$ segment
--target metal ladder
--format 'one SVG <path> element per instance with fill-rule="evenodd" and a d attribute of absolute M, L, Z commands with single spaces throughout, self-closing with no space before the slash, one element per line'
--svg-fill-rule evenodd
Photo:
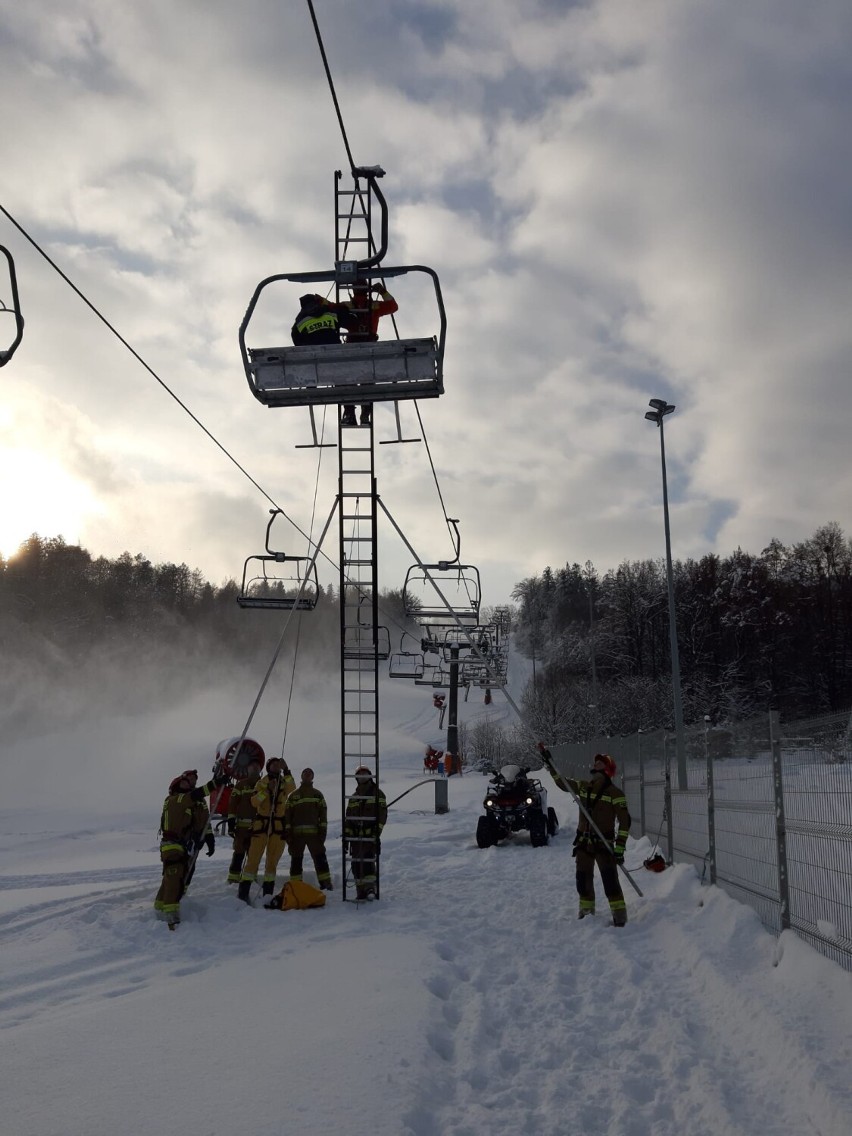
<path fill-rule="evenodd" d="M 339 427 L 339 505 L 341 680 L 341 769 L 342 813 L 344 817 L 348 799 L 356 790 L 355 771 L 359 765 L 368 766 L 377 784 L 380 780 L 378 727 L 379 719 L 378 567 L 377 562 L 377 497 L 374 464 L 373 424 L 362 427 Z M 349 853 L 343 852 L 343 899 L 354 885 Z M 379 894 L 379 859 L 376 863 L 376 898 Z"/>

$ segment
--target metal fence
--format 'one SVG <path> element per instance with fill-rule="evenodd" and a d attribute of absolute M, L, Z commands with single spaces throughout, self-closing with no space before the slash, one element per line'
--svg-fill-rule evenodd
<path fill-rule="evenodd" d="M 605 751 L 615 758 L 633 817 L 632 836 L 646 835 L 658 846 L 668 862 L 693 862 L 703 881 L 717 886 L 755 909 L 764 925 L 776 933 L 789 927 L 824 955 L 852 971 L 852 720 L 848 713 L 782 724 L 777 713 L 718 729 L 706 724 L 686 731 L 686 781 L 679 786 L 674 734 L 664 730 L 617 738 L 594 738 L 589 743 L 552 746 L 556 766 L 566 775 L 586 779 L 592 755 Z"/>

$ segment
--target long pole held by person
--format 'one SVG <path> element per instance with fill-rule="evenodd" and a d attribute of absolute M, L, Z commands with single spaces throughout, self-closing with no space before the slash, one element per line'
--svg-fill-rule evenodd
<path fill-rule="evenodd" d="M 578 795 L 558 772 L 553 763 L 552 754 L 540 741 L 537 747 L 544 763 L 550 773 L 560 784 L 565 786 L 592 828 L 607 850 L 613 857 L 617 866 L 639 896 L 643 896 L 642 891 L 633 879 L 631 874 L 619 860 L 611 843 L 603 834 Z"/>

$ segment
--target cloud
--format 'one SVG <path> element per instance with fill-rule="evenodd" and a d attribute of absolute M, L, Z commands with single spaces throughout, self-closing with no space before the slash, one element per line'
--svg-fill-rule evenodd
<path fill-rule="evenodd" d="M 461 517 L 465 553 L 502 591 L 546 565 L 591 559 L 601 568 L 661 553 L 659 438 L 642 418 L 649 396 L 677 403 L 666 432 L 674 554 L 683 556 L 803 538 L 828 519 L 850 529 L 847 443 L 849 341 L 850 41 L 852 14 L 839 0 L 793 1 L 611 0 L 577 4 L 492 2 L 381 2 L 360 8 L 330 0 L 317 13 L 355 161 L 382 162 L 390 211 L 390 262 L 430 264 L 440 275 L 449 321 L 444 398 L 420 408 L 433 463 L 419 446 L 376 447 L 379 488 L 418 550 L 444 546 L 443 511 L 430 466 L 434 463 L 448 514 Z M 256 283 L 274 273 L 331 267 L 333 252 L 333 171 L 348 166 L 307 9 L 259 4 L 251 19 L 220 1 L 121 9 L 97 0 L 40 4 L 38 13 L 0 0 L 0 96 L 17 111 L 5 154 L 5 203 L 170 387 L 303 529 L 329 509 L 336 493 L 336 460 L 294 447 L 310 436 L 306 411 L 268 411 L 249 396 L 237 348 L 237 330 Z M 24 344 L 2 379 L 13 383 L 16 428 L 97 498 L 80 532 L 98 554 L 128 549 L 197 566 L 217 581 L 261 542 L 268 503 L 2 218 L 0 237 L 15 253 L 27 324 Z M 434 321 L 424 290 L 408 279 L 395 282 L 401 334 L 422 334 Z M 297 299 L 284 288 L 272 299 L 257 333 L 285 342 Z M 404 577 L 408 553 L 389 540 L 387 586 Z M 402 404 L 405 436 L 423 433 L 412 406 Z M 379 437 L 395 435 L 395 420 L 379 408 Z"/>

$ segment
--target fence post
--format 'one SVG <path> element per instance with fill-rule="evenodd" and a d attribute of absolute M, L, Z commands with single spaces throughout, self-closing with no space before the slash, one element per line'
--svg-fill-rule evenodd
<path fill-rule="evenodd" d="M 441 814 L 449 812 L 448 799 L 448 780 L 441 778 L 435 780 L 435 814 Z"/>
<path fill-rule="evenodd" d="M 642 731 L 640 728 L 637 733 L 637 740 L 639 775 L 640 809 L 640 822 L 641 836 L 646 834 L 645 782 L 644 769 L 644 756 L 642 748 Z"/>
<path fill-rule="evenodd" d="M 710 717 L 705 714 L 705 749 L 707 784 L 707 812 L 709 849 L 708 853 L 710 873 L 710 885 L 716 885 L 716 850 L 715 827 L 715 796 L 713 763 L 710 742 Z"/>
<path fill-rule="evenodd" d="M 667 820 L 667 840 L 668 864 L 674 863 L 674 834 L 671 777 L 671 767 L 668 740 L 664 732 L 663 743 L 664 747 L 665 769 L 664 807 Z"/>
<path fill-rule="evenodd" d="M 789 891 L 786 842 L 786 827 L 784 803 L 781 745 L 780 714 L 778 710 L 770 710 L 769 715 L 770 738 L 773 770 L 773 784 L 776 830 L 776 843 L 780 908 L 780 925 L 782 930 L 790 928 Z"/>

